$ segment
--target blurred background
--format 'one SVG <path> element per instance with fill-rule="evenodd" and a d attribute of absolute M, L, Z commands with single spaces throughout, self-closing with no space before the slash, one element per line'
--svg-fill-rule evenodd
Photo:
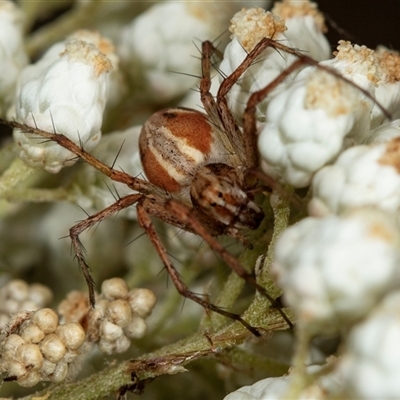
<path fill-rule="evenodd" d="M 330 42 L 334 45 L 341 39 L 346 39 L 358 44 L 363 44 L 373 49 L 380 44 L 396 50 L 400 50 L 400 36 L 398 30 L 400 15 L 400 1 L 396 0 L 380 2 L 376 1 L 353 0 L 349 1 L 325 0 L 316 1 L 320 10 L 325 14 L 329 30 L 327 35 Z M 332 23 L 337 26 L 332 26 Z"/>

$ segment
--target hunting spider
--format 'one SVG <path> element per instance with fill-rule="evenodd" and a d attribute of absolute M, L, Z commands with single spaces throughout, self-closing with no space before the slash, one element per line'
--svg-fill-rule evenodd
<path fill-rule="evenodd" d="M 256 229 L 264 217 L 263 210 L 254 202 L 253 195 L 260 186 L 252 171 L 258 167 L 257 134 L 255 114 L 256 105 L 267 96 L 269 92 L 303 64 L 313 65 L 326 70 L 353 85 L 354 84 L 328 68 L 319 66 L 316 61 L 271 39 L 263 38 L 236 70 L 221 83 L 216 99 L 209 92 L 211 84 L 210 74 L 211 58 L 216 49 L 209 41 L 202 43 L 202 78 L 200 84 L 201 98 L 206 114 L 192 110 L 179 108 L 162 110 L 154 114 L 143 126 L 140 138 L 140 149 L 143 167 L 149 181 L 140 179 L 106 165 L 61 134 L 44 132 L 39 129 L 13 122 L 1 121 L 11 126 L 56 142 L 113 180 L 125 184 L 135 192 L 117 199 L 114 204 L 78 223 L 70 229 L 70 235 L 77 259 L 88 285 L 90 302 L 93 306 L 95 301 L 93 280 L 85 260 L 79 236 L 82 232 L 111 215 L 136 203 L 138 220 L 153 244 L 179 293 L 207 309 L 234 319 L 242 324 L 254 334 L 260 336 L 259 332 L 241 317 L 216 306 L 188 289 L 174 267 L 168 254 L 153 225 L 150 216 L 158 218 L 167 223 L 201 236 L 237 274 L 251 284 L 270 301 L 291 328 L 292 324 L 279 305 L 266 291 L 215 238 L 220 235 L 228 235 L 247 243 L 241 233 L 241 229 Z M 265 49 L 270 46 L 277 51 L 289 52 L 297 56 L 297 60 L 266 87 L 250 96 L 243 117 L 243 126 L 239 127 L 227 104 L 226 95 L 241 76 Z"/>

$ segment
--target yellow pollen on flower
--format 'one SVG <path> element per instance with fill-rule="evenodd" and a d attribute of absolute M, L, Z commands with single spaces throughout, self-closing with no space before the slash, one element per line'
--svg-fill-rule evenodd
<path fill-rule="evenodd" d="M 72 40 L 67 42 L 65 50 L 60 54 L 61 58 L 62 56 L 68 57 L 69 60 L 84 63 L 92 66 L 94 71 L 94 75 L 97 77 L 103 73 L 108 72 L 112 69 L 112 65 L 108 57 L 104 54 L 94 45 L 81 40 Z"/>
<path fill-rule="evenodd" d="M 94 44 L 103 54 L 108 55 L 115 53 L 115 48 L 112 42 L 108 39 L 104 37 L 97 31 L 93 30 L 80 29 L 76 31 L 71 35 L 67 38 L 71 39 L 75 39 L 85 41 Z"/>
<path fill-rule="evenodd" d="M 377 84 L 382 77 L 382 69 L 380 66 L 378 58 L 373 50 L 365 46 L 353 45 L 348 41 L 340 40 L 337 49 L 337 51 L 333 53 L 336 59 L 343 61 L 347 64 L 346 71 L 347 74 L 351 75 L 355 73 L 359 73 L 365 75 L 370 82 Z"/>
<path fill-rule="evenodd" d="M 281 2 L 276 2 L 271 10 L 273 14 L 278 16 L 282 19 L 285 20 L 293 18 L 299 18 L 309 16 L 313 17 L 316 27 L 323 33 L 327 32 L 324 15 L 319 11 L 316 3 L 307 0 L 303 1 L 284 0 Z"/>
<path fill-rule="evenodd" d="M 383 51 L 377 51 L 376 54 L 380 62 L 384 75 L 384 82 L 389 83 L 400 82 L 400 54 L 394 51 L 389 51 L 385 50 Z"/>
<path fill-rule="evenodd" d="M 265 37 L 272 38 L 272 39 L 276 38 L 278 34 L 283 33 L 287 28 L 283 20 L 269 12 L 261 8 L 252 8 L 248 9 L 244 8 L 241 11 L 237 12 L 231 20 L 231 25 L 229 29 L 233 34 L 232 39 L 235 35 L 245 50 L 249 52 L 255 47 L 258 42 Z"/>
<path fill-rule="evenodd" d="M 388 227 L 384 224 L 375 222 L 369 227 L 368 232 L 370 236 L 374 238 L 383 240 L 385 242 L 396 242 L 397 237 L 394 233 L 393 229 L 388 229 Z"/>
<path fill-rule="evenodd" d="M 356 94 L 354 89 L 350 85 L 327 72 L 319 70 L 311 73 L 308 79 L 304 107 L 307 109 L 317 109 L 321 108 L 325 110 L 329 116 L 334 117 L 349 113 L 355 105 L 359 103 L 360 99 Z"/>
<path fill-rule="evenodd" d="M 400 172 L 400 138 L 394 138 L 386 144 L 386 151 L 378 161 L 380 164 L 384 165 L 388 165 L 394 167 L 399 174 Z"/>

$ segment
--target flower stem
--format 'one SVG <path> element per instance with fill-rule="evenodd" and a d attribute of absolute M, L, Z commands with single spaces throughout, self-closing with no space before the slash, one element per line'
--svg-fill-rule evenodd
<path fill-rule="evenodd" d="M 24 163 L 21 159 L 17 157 L 3 174 L 0 178 L 0 198 L 3 198 L 12 191 L 15 187 L 33 176 L 39 172 L 40 170 L 31 167 Z"/>

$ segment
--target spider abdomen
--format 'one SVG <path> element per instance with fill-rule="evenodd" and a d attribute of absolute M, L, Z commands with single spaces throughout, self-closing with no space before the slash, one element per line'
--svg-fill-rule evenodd
<path fill-rule="evenodd" d="M 178 192 L 184 187 L 189 187 L 197 170 L 208 162 L 213 150 L 214 141 L 212 128 L 208 121 L 207 116 L 194 110 L 181 108 L 165 109 L 153 114 L 144 124 L 139 139 L 139 144 L 141 160 L 144 171 L 149 181 L 169 192 Z"/>
<path fill-rule="evenodd" d="M 238 169 L 221 163 L 207 164 L 199 170 L 195 176 L 191 185 L 190 194 L 193 205 L 202 212 L 213 219 L 229 227 L 255 229 L 258 227 L 264 217 L 263 211 L 249 196 L 243 188 L 243 173 Z"/>

